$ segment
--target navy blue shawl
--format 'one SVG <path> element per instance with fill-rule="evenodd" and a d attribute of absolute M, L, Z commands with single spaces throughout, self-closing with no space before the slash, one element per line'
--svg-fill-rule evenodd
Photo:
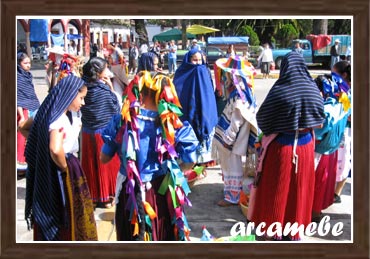
<path fill-rule="evenodd" d="M 285 56 L 282 61 L 280 73 L 280 77 L 273 86 L 261 106 L 257 114 L 257 118 L 258 126 L 266 136 L 272 133 L 277 133 L 296 130 L 304 128 L 311 128 L 322 124 L 325 118 L 323 100 L 319 90 L 309 73 L 302 57 L 297 53 L 292 51 Z"/>
<path fill-rule="evenodd" d="M 141 71 L 154 71 L 154 63 L 153 59 L 156 57 L 158 58 L 156 54 L 152 52 L 146 52 L 141 55 L 138 62 L 138 68 L 137 73 L 139 73 Z"/>
<path fill-rule="evenodd" d="M 28 110 L 33 111 L 37 110 L 39 108 L 40 104 L 35 92 L 34 86 L 32 80 L 33 78 L 31 73 L 26 71 L 18 64 L 17 67 L 17 107 L 21 107 Z"/>
<path fill-rule="evenodd" d="M 181 118 L 182 121 L 188 121 L 193 128 L 200 142 L 209 138 L 209 134 L 212 132 L 218 121 L 217 109 L 214 90 L 211 75 L 203 59 L 202 65 L 195 65 L 190 62 L 191 56 L 197 52 L 202 53 L 202 52 L 196 49 L 191 49 L 185 56 L 182 63 L 175 73 L 173 81 L 182 107 L 183 116 Z"/>
<path fill-rule="evenodd" d="M 59 229 L 63 222 L 63 212 L 60 207 L 62 203 L 62 199 L 57 172 L 58 168 L 50 156 L 49 143 L 49 125 L 61 116 L 67 109 L 77 95 L 78 91 L 84 84 L 83 80 L 73 75 L 69 75 L 61 80 L 50 92 L 41 105 L 34 119 L 27 142 L 25 153 L 28 169 L 26 176 L 26 191 L 25 218 L 30 228 L 34 220 L 37 223 L 44 238 L 48 241 L 59 240 Z"/>
<path fill-rule="evenodd" d="M 114 115 L 120 112 L 120 108 L 118 99 L 115 93 L 111 91 L 108 85 L 99 80 L 94 82 L 88 83 L 88 90 L 87 94 L 85 98 L 85 105 L 81 107 L 82 119 L 82 123 L 84 130 L 88 129 L 93 131 L 105 128 L 108 124 L 112 117 Z"/>

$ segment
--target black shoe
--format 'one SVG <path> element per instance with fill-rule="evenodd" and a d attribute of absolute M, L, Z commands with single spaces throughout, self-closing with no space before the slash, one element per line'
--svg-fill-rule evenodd
<path fill-rule="evenodd" d="M 334 201 L 332 202 L 337 203 L 341 203 L 341 199 L 339 195 L 335 194 L 334 195 Z"/>

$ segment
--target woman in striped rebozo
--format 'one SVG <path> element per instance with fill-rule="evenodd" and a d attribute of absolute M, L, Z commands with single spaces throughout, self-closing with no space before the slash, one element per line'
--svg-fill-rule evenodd
<path fill-rule="evenodd" d="M 279 78 L 268 93 L 257 114 L 257 122 L 264 135 L 262 139 L 262 146 L 256 173 L 254 197 L 254 205 L 251 220 L 257 224 L 265 221 L 266 225 L 265 231 L 274 222 L 280 223 L 283 227 L 288 223 L 292 224 L 296 222 L 305 226 L 311 222 L 311 215 L 313 200 L 315 178 L 314 161 L 314 141 L 313 128 L 320 127 L 324 120 L 323 100 L 317 87 L 310 75 L 302 57 L 297 52 L 290 52 L 283 58 Z M 300 236 L 296 234 L 286 236 L 290 240 L 299 240 Z M 284 237 L 276 235 L 272 238 L 279 240 Z"/>
<path fill-rule="evenodd" d="M 119 160 L 116 155 L 109 164 L 102 164 L 99 159 L 100 151 L 103 144 L 101 133 L 108 124 L 112 116 L 120 112 L 120 105 L 116 95 L 113 90 L 113 86 L 110 77 L 111 73 L 107 66 L 107 61 L 99 57 L 94 57 L 85 64 L 83 68 L 83 78 L 86 82 L 88 87 L 88 92 L 85 101 L 85 106 L 81 108 L 82 116 L 82 146 L 81 163 L 87 178 L 92 198 L 95 204 L 100 207 L 111 208 L 115 190 L 116 177 L 119 170 Z"/>
<path fill-rule="evenodd" d="M 28 169 L 26 177 L 26 192 L 25 215 L 29 228 L 34 227 L 34 241 L 97 241 L 96 225 L 93 210 L 93 205 L 84 174 L 78 159 L 74 154 L 77 150 L 75 144 L 78 140 L 79 130 L 70 113 L 79 111 L 84 102 L 87 91 L 84 81 L 72 74 L 63 79 L 52 89 L 39 108 L 35 117 L 31 117 L 26 123 L 27 127 L 23 127 L 22 132 L 28 137 L 25 155 L 28 163 Z"/>
<path fill-rule="evenodd" d="M 20 126 L 37 110 L 40 105 L 39 101 L 36 95 L 33 83 L 33 77 L 30 71 L 31 67 L 31 62 L 29 57 L 25 53 L 21 52 L 17 54 L 17 125 Z M 26 140 L 18 130 L 17 132 L 17 165 L 18 175 L 23 176 L 25 171 L 23 171 L 27 169 L 27 164 L 25 160 L 24 152 L 25 150 Z"/>

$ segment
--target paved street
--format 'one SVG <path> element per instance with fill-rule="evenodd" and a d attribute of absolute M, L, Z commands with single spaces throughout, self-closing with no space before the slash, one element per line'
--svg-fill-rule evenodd
<path fill-rule="evenodd" d="M 218 238 L 230 236 L 230 230 L 235 223 L 242 222 L 246 220 L 238 206 L 228 207 L 225 208 L 217 206 L 217 201 L 222 199 L 223 191 L 223 185 L 220 168 L 217 166 L 212 168 L 208 168 L 206 177 L 197 181 L 191 189 L 189 197 L 193 206 L 185 209 L 191 230 L 191 241 L 198 241 L 202 235 L 202 226 L 206 226 L 208 230 L 213 236 Z M 340 241 L 350 242 L 351 238 L 351 221 L 353 209 L 352 182 L 350 178 L 345 186 L 344 190 L 341 197 L 343 203 L 335 204 L 322 212 L 330 217 L 331 228 L 336 223 L 343 222 L 343 234 L 336 237 L 330 234 L 322 238 L 317 234 L 311 237 L 304 237 L 303 242 L 317 242 Z M 99 241 L 103 241 L 108 242 L 116 240 L 116 234 L 114 228 L 114 207 L 110 209 L 95 209 L 95 216 L 97 223 Z M 24 218 L 25 179 L 17 180 L 17 209 L 16 213 L 17 217 L 17 242 L 25 242 L 32 241 L 32 231 L 27 231 L 27 227 Z M 33 64 L 32 72 L 37 95 L 41 101 L 46 97 L 48 88 L 45 83 L 45 71 L 41 64 Z M 255 79 L 255 91 L 258 104 L 261 104 L 266 95 L 278 76 L 278 71 L 273 71 L 272 75 L 273 79 Z M 315 70 L 311 70 L 312 75 L 315 76 L 329 71 Z M 246 178 L 246 182 L 251 182 L 252 178 Z"/>

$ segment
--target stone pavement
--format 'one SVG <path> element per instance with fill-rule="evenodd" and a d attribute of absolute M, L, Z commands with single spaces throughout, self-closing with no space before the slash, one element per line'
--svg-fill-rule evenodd
<path fill-rule="evenodd" d="M 207 169 L 207 177 L 196 181 L 189 194 L 189 198 L 192 203 L 192 207 L 186 207 L 185 210 L 191 230 L 191 241 L 199 241 L 202 235 L 202 226 L 206 226 L 207 229 L 213 236 L 218 238 L 230 236 L 230 230 L 235 223 L 240 222 L 245 222 L 246 220 L 239 206 L 226 207 L 220 207 L 216 204 L 223 196 L 223 185 L 220 168 L 216 166 Z M 338 222 L 344 222 L 343 234 L 336 237 L 329 235 L 322 237 L 315 235 L 311 237 L 304 237 L 303 242 L 325 242 L 338 241 L 351 242 L 352 223 L 351 223 L 353 212 L 352 180 L 348 179 L 341 197 L 343 203 L 334 204 L 327 209 L 323 211 L 324 216 L 329 214 L 331 227 Z M 114 215 L 115 207 L 108 209 L 95 208 L 95 217 L 97 225 L 99 241 L 106 242 L 112 242 L 116 241 L 116 236 L 114 224 Z M 27 242 L 32 241 L 32 231 L 28 231 L 26 223 L 24 219 L 24 209 L 25 189 L 26 183 L 25 179 L 17 179 L 17 205 L 16 209 L 17 223 L 16 236 L 17 242 Z M 47 96 L 47 87 L 45 83 L 45 71 L 42 64 L 33 62 L 32 71 L 37 95 L 41 101 Z M 271 75 L 278 76 L 279 70 L 274 70 Z M 321 71 L 317 73 L 310 73 L 314 76 L 329 71 Z M 253 178 L 249 178 L 245 181 L 251 182 Z"/>
<path fill-rule="evenodd" d="M 191 241 L 199 241 L 202 235 L 202 226 L 206 226 L 207 230 L 214 236 L 218 238 L 230 236 L 230 230 L 235 223 L 240 222 L 246 222 L 246 219 L 242 213 L 239 206 L 224 207 L 220 207 L 216 204 L 223 196 L 223 185 L 220 168 L 216 166 L 207 169 L 207 175 L 204 179 L 197 180 L 191 190 L 189 197 L 193 207 L 184 207 L 191 230 Z M 351 213 L 353 209 L 352 193 L 351 189 L 352 183 L 351 179 L 349 178 L 341 195 L 342 203 L 334 204 L 322 212 L 325 215 L 329 215 L 331 227 L 338 222 L 344 222 L 343 234 L 337 237 L 330 235 L 320 238 L 317 234 L 312 237 L 304 237 L 303 242 L 320 242 L 343 241 L 349 242 L 351 239 Z M 95 208 L 95 217 L 97 225 L 99 241 L 112 242 L 116 241 L 116 234 L 114 224 L 114 215 L 115 207 L 108 209 Z M 32 241 L 32 231 L 28 231 L 24 217 L 25 179 L 17 180 L 17 242 L 23 242 Z M 251 182 L 253 178 L 248 178 L 247 182 Z"/>

